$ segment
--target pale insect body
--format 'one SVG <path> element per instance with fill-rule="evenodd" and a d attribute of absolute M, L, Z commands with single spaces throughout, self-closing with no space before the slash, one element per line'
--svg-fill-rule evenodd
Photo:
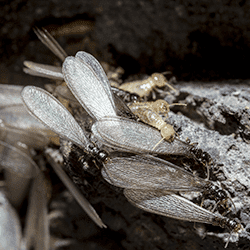
<path fill-rule="evenodd" d="M 154 89 L 157 87 L 163 87 L 168 86 L 170 89 L 175 90 L 168 82 L 164 75 L 160 73 L 155 73 L 148 77 L 147 79 L 138 81 L 134 81 L 122 84 L 119 88 L 125 91 L 127 91 L 131 93 L 135 93 L 141 97 L 148 97 L 152 91 Z"/>
<path fill-rule="evenodd" d="M 153 102 L 144 102 L 142 103 L 136 102 L 128 104 L 129 107 L 132 112 L 139 117 L 140 120 L 156 128 L 161 131 L 161 134 L 164 139 L 170 142 L 172 142 L 174 139 L 176 133 L 172 125 L 168 124 L 165 122 L 160 114 L 167 115 L 170 109 L 169 108 L 170 106 L 179 105 L 184 105 L 186 104 L 177 103 L 169 105 L 166 101 L 160 99 Z"/>

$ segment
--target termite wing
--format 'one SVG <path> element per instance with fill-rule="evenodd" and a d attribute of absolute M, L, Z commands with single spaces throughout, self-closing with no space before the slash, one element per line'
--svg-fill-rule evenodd
<path fill-rule="evenodd" d="M 111 184 L 122 188 L 137 189 L 148 189 L 152 190 L 156 189 L 175 192 L 180 191 L 186 192 L 197 191 L 201 192 L 209 198 L 222 203 L 228 201 L 228 196 L 224 190 L 220 188 L 212 182 L 198 177 L 172 163 L 150 155 L 124 155 L 121 157 L 118 152 L 112 154 L 107 159 L 102 170 L 102 174 L 105 180 Z"/>
<path fill-rule="evenodd" d="M 172 155 L 184 155 L 190 157 L 192 157 L 190 150 L 192 146 L 179 140 L 175 140 L 171 143 L 163 140 L 159 131 L 145 124 L 122 117 L 119 116 L 117 109 L 115 105 L 109 83 L 105 74 L 97 60 L 92 56 L 85 52 L 78 52 L 75 57 L 67 57 L 63 64 L 63 72 L 66 83 L 76 98 L 86 110 L 96 121 L 92 127 L 92 131 L 95 137 L 105 145 L 110 147 L 119 148 L 120 150 L 135 153 L 150 153 Z"/>
<path fill-rule="evenodd" d="M 211 224 L 225 228 L 229 229 L 231 232 L 240 233 L 243 229 L 242 225 L 238 221 L 222 216 L 223 215 L 213 213 L 201 207 L 196 205 L 188 200 L 182 197 L 172 193 L 161 190 L 143 190 L 125 189 L 124 194 L 129 201 L 135 206 L 146 211 L 157 214 L 181 220 Z M 225 247 L 226 248 L 229 242 L 230 238 L 229 237 Z"/>

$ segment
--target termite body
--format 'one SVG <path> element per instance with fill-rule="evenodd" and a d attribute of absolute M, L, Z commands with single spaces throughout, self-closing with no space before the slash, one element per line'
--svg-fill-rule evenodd
<path fill-rule="evenodd" d="M 121 85 L 118 87 L 122 90 L 127 91 L 131 93 L 134 93 L 138 95 L 142 98 L 147 98 L 153 90 L 157 88 L 157 87 L 160 88 L 167 86 L 172 90 L 176 91 L 175 90 L 168 82 L 168 81 L 165 76 L 161 73 L 153 73 L 151 76 L 144 80 L 140 80 L 136 81 L 128 82 Z"/>

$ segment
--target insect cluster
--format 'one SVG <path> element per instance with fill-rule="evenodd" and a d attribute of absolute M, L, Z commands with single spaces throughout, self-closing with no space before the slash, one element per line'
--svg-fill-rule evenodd
<path fill-rule="evenodd" d="M 203 179 L 172 163 L 155 156 L 181 156 L 189 158 L 201 158 L 202 153 L 192 145 L 176 138 L 174 128 L 168 124 L 163 123 L 158 116 L 160 112 L 167 114 L 169 110 L 169 104 L 163 101 L 155 103 L 129 104 L 130 109 L 113 93 L 107 77 L 99 62 L 91 55 L 85 52 L 78 52 L 75 57 L 61 57 L 63 61 L 62 69 L 30 62 L 24 62 L 27 67 L 26 72 L 41 76 L 64 79 L 73 95 L 69 99 L 76 99 L 87 112 L 94 122 L 91 126 L 91 132 L 95 139 L 106 147 L 107 152 L 102 150 L 89 138 L 83 128 L 70 113 L 53 95 L 42 89 L 31 86 L 25 87 L 22 92 L 23 101 L 30 113 L 36 118 L 62 138 L 71 141 L 92 157 L 102 163 L 103 167 L 101 173 L 104 179 L 110 184 L 124 189 L 124 196 L 135 206 L 149 212 L 182 220 L 212 224 L 227 228 L 232 232 L 238 233 L 243 229 L 242 225 L 236 220 L 231 219 L 220 214 L 209 211 L 181 196 L 177 192 L 200 192 L 215 200 L 217 204 L 227 204 L 230 199 L 227 192 L 211 181 Z M 96 216 L 90 217 L 98 224 Z M 53 42 L 50 37 L 49 43 Z M 68 92 L 67 97 L 72 95 Z"/>

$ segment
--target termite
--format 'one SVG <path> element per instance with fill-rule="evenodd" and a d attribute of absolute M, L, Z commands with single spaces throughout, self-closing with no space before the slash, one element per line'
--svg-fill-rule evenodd
<path fill-rule="evenodd" d="M 47 27 L 46 28 L 52 35 L 56 37 L 74 35 L 82 35 L 93 30 L 94 26 L 94 22 L 89 20 L 76 20 L 69 23 L 65 24 L 64 24 L 58 27 L 56 27 L 52 25 L 50 25 Z"/>
<path fill-rule="evenodd" d="M 178 103 L 169 104 L 165 101 L 160 99 L 153 102 L 137 102 L 129 103 L 128 106 L 134 114 L 138 116 L 140 120 L 160 130 L 162 137 L 166 140 L 170 142 L 174 140 L 176 133 L 172 125 L 166 123 L 163 119 L 161 115 L 161 114 L 167 116 L 167 115 L 169 111 L 169 107 L 176 105 L 184 105 L 186 104 Z"/>
<path fill-rule="evenodd" d="M 111 157 L 106 161 L 102 170 L 102 174 L 105 180 L 111 184 L 122 188 L 143 189 L 158 189 L 176 192 L 177 191 L 188 192 L 197 191 L 201 192 L 206 196 L 216 201 L 216 203 L 224 203 L 229 199 L 230 199 L 224 190 L 220 188 L 212 182 L 198 177 L 181 168 L 170 162 L 148 155 L 135 155 L 121 156 L 117 153 L 113 153 Z"/>
<path fill-rule="evenodd" d="M 198 206 L 186 199 L 173 193 L 161 190 L 155 190 L 125 189 L 124 192 L 125 197 L 135 206 L 148 212 L 149 212 L 181 220 L 205 223 L 214 225 L 226 228 L 232 232 L 239 233 L 243 228 L 241 224 L 237 221 L 209 211 L 199 206 Z M 225 246 L 225 249 L 230 241 L 230 236 Z"/>
<path fill-rule="evenodd" d="M 157 87 L 160 88 L 167 86 L 168 87 L 172 90 L 176 91 L 168 82 L 168 81 L 164 75 L 164 73 L 153 73 L 151 76 L 144 80 L 133 81 L 131 82 L 125 83 L 119 86 L 120 89 L 131 93 L 135 93 L 141 97 L 142 98 L 147 98 L 153 90 L 157 88 Z"/>

